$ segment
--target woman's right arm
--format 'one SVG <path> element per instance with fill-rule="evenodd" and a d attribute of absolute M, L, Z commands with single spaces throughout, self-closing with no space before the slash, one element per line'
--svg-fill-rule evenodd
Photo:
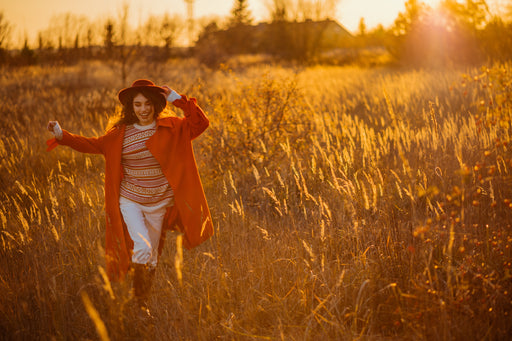
<path fill-rule="evenodd" d="M 180 95 L 166 85 L 161 87 L 163 87 L 166 91 L 167 100 L 177 107 L 182 109 L 185 116 L 184 121 L 186 122 L 185 126 L 189 128 L 190 132 L 190 137 L 192 140 L 199 136 L 209 125 L 209 121 L 203 110 L 199 106 L 195 98 L 188 98 L 184 95 Z"/>
<path fill-rule="evenodd" d="M 48 140 L 47 143 L 48 146 L 47 151 L 50 151 L 59 145 L 65 145 L 69 147 L 83 153 L 104 154 L 103 137 L 86 137 L 70 133 L 65 130 L 61 129 L 57 121 L 49 121 L 47 128 L 50 131 L 54 134 L 55 138 Z"/>

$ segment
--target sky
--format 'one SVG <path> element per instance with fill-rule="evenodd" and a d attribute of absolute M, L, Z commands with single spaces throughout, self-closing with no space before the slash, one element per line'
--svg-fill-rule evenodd
<path fill-rule="evenodd" d="M 82 14 L 91 19 L 99 18 L 116 17 L 125 2 L 129 5 L 130 13 L 130 23 L 134 26 L 144 22 L 149 15 L 157 15 L 165 13 L 174 14 L 182 14 L 186 17 L 186 7 L 185 0 L 45 0 L 1 0 L 0 11 L 4 13 L 4 18 L 13 25 L 13 41 L 23 41 L 24 37 L 28 35 L 29 41 L 34 41 L 38 32 L 48 27 L 51 16 L 66 13 Z M 368 30 L 380 24 L 387 28 L 393 23 L 399 12 L 403 12 L 405 0 L 340 0 L 335 18 L 346 28 L 353 33 L 357 32 L 360 19 L 364 18 Z M 194 16 L 197 18 L 210 15 L 229 16 L 234 0 L 194 0 Z M 265 5 L 266 0 L 249 0 L 250 9 L 256 22 L 266 20 L 268 16 L 268 11 Z M 440 0 L 424 0 L 428 5 L 435 6 Z M 499 2 L 504 0 L 491 0 L 490 2 Z"/>

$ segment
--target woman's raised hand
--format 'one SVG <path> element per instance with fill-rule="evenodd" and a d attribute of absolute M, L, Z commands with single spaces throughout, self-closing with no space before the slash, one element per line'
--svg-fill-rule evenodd
<path fill-rule="evenodd" d="M 47 127 L 48 131 L 52 132 L 56 138 L 57 140 L 61 140 L 63 137 L 63 133 L 58 121 L 49 121 Z"/>
<path fill-rule="evenodd" d="M 56 121 L 49 121 L 47 127 L 47 129 L 51 132 L 55 131 L 53 130 L 56 124 L 57 126 L 58 124 L 58 122 Z"/>
<path fill-rule="evenodd" d="M 179 99 L 183 98 L 175 91 L 168 86 L 166 85 L 160 86 L 165 89 L 166 93 L 166 97 L 168 101 L 172 103 L 173 102 L 178 99 Z"/>
<path fill-rule="evenodd" d="M 162 85 L 164 86 L 160 86 L 165 89 L 165 93 L 166 97 L 170 95 L 168 94 L 170 94 L 172 90 L 169 86 L 165 85 Z"/>

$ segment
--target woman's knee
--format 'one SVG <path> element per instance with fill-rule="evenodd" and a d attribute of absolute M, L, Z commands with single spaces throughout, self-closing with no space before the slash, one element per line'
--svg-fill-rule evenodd
<path fill-rule="evenodd" d="M 141 243 L 138 245 L 134 245 L 133 256 L 133 261 L 136 263 L 145 264 L 149 262 L 152 256 L 153 252 L 153 248 L 152 246 L 145 243 Z"/>

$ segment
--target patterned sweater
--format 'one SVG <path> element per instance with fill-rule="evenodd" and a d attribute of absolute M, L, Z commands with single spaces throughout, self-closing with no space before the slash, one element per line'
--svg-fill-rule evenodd
<path fill-rule="evenodd" d="M 126 127 L 122 150 L 122 157 L 123 177 L 120 189 L 120 195 L 125 198 L 137 203 L 145 205 L 156 205 L 163 204 L 166 200 L 169 206 L 172 205 L 173 197 L 173 191 L 164 175 L 158 162 L 146 147 L 146 141 L 156 132 L 156 121 L 151 124 L 146 126 L 142 126 L 135 124 Z"/>

